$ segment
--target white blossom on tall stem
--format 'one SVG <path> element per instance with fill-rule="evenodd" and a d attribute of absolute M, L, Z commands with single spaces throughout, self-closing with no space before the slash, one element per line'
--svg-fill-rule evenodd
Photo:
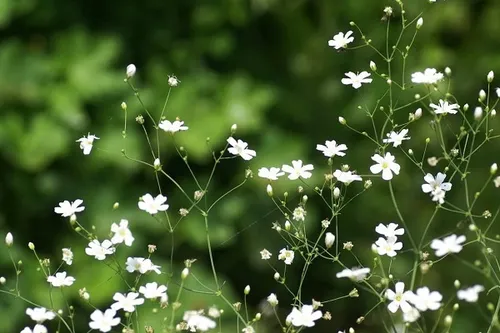
<path fill-rule="evenodd" d="M 375 229 L 376 232 L 388 238 L 393 237 L 399 236 L 404 234 L 404 230 L 405 229 L 401 228 L 398 229 L 398 224 L 394 223 L 390 223 L 387 225 L 380 223 Z"/>
<path fill-rule="evenodd" d="M 294 259 L 294 251 L 283 248 L 283 249 L 280 250 L 278 257 L 279 260 L 283 260 L 287 265 L 291 265 Z"/>
<path fill-rule="evenodd" d="M 435 255 L 439 257 L 443 256 L 449 253 L 458 253 L 462 250 L 463 246 L 461 244 L 465 242 L 466 238 L 464 235 L 458 236 L 454 234 L 448 236 L 441 240 L 439 239 L 435 239 L 431 242 L 430 247 L 435 250 L 436 250 Z"/>
<path fill-rule="evenodd" d="M 455 114 L 457 113 L 460 106 L 457 104 L 451 104 L 448 102 L 441 99 L 440 99 L 438 104 L 430 103 L 430 107 L 434 109 L 434 113 L 437 114 Z"/>
<path fill-rule="evenodd" d="M 72 250 L 68 248 L 63 248 L 62 251 L 63 256 L 62 260 L 68 265 L 71 265 L 73 260 L 73 255 L 74 257 Z"/>
<path fill-rule="evenodd" d="M 203 332 L 207 331 L 216 327 L 216 322 L 209 318 L 205 316 L 199 311 L 194 311 L 190 310 L 185 312 L 183 316 L 183 319 L 186 323 L 187 328 L 192 332 L 202 331 Z"/>
<path fill-rule="evenodd" d="M 248 149 L 248 143 L 245 142 L 239 139 L 237 141 L 232 137 L 228 137 L 227 141 L 231 146 L 228 150 L 229 153 L 242 157 L 245 160 L 251 160 L 252 158 L 256 156 L 256 152 L 254 150 Z"/>
<path fill-rule="evenodd" d="M 148 193 L 143 195 L 138 203 L 138 207 L 142 210 L 147 212 L 152 215 L 156 214 L 160 211 L 166 211 L 169 207 L 169 205 L 164 203 L 167 201 L 167 197 L 160 194 L 153 198 L 151 194 Z"/>
<path fill-rule="evenodd" d="M 75 278 L 71 276 L 67 276 L 67 272 L 59 272 L 54 275 L 53 277 L 52 275 L 47 277 L 47 282 L 48 282 L 54 287 L 61 287 L 70 286 L 74 283 L 75 279 Z"/>
<path fill-rule="evenodd" d="M 172 122 L 168 120 L 162 120 L 158 125 L 158 127 L 164 131 L 172 134 L 176 133 L 180 131 L 184 131 L 188 130 L 188 127 L 184 125 L 184 121 L 176 120 Z"/>
<path fill-rule="evenodd" d="M 408 129 L 404 129 L 399 132 L 400 133 L 393 131 L 387 134 L 387 139 L 383 139 L 384 144 L 385 143 L 392 143 L 393 147 L 397 147 L 401 145 L 403 140 L 408 140 L 411 138 L 407 136 L 409 130 Z"/>
<path fill-rule="evenodd" d="M 440 172 L 438 172 L 435 178 L 432 174 L 428 173 L 424 176 L 424 180 L 428 183 L 427 184 L 423 184 L 422 183 L 421 188 L 424 193 L 431 193 L 439 189 L 443 191 L 450 191 L 453 185 L 449 182 L 444 182 L 446 176 L 447 175 Z"/>
<path fill-rule="evenodd" d="M 111 305 L 111 309 L 115 310 L 116 311 L 122 309 L 126 312 L 134 312 L 137 305 L 140 305 L 144 303 L 144 298 L 138 298 L 139 294 L 140 293 L 130 292 L 126 295 L 118 292 L 114 294 L 113 298 L 116 302 Z"/>
<path fill-rule="evenodd" d="M 88 155 L 91 153 L 93 146 L 94 139 L 95 140 L 99 140 L 99 137 L 96 136 L 89 133 L 87 136 L 85 136 L 75 141 L 80 143 L 80 149 L 82 149 L 84 155 Z"/>
<path fill-rule="evenodd" d="M 434 84 L 438 82 L 444 78 L 444 75 L 433 68 L 428 68 L 421 72 L 416 72 L 411 75 L 412 77 L 411 79 L 413 83 L 422 84 Z"/>
<path fill-rule="evenodd" d="M 346 48 L 348 44 L 354 41 L 354 37 L 350 36 L 354 33 L 351 31 L 349 31 L 344 34 L 343 32 L 340 32 L 334 36 L 333 35 L 333 39 L 328 41 L 328 45 L 335 48 L 336 50 Z"/>
<path fill-rule="evenodd" d="M 292 166 L 287 165 L 283 165 L 282 167 L 282 171 L 289 174 L 288 177 L 291 180 L 295 180 L 299 178 L 307 179 L 311 177 L 312 173 L 311 172 L 314 168 L 312 164 L 303 165 L 303 162 L 300 160 L 293 160 L 292 162 Z"/>
<path fill-rule="evenodd" d="M 83 202 L 84 201 L 80 199 L 76 199 L 74 202 L 70 202 L 67 200 L 64 201 L 59 203 L 59 206 L 54 208 L 54 212 L 61 215 L 63 217 L 69 217 L 79 212 L 82 212 L 85 208 L 84 206 L 80 206 Z"/>
<path fill-rule="evenodd" d="M 120 322 L 120 318 L 116 317 L 116 311 L 112 309 L 107 309 L 104 313 L 99 310 L 95 310 L 90 316 L 91 321 L 89 322 L 89 326 L 91 329 L 98 330 L 101 332 L 107 332 L 111 331 L 112 327 L 118 325 Z"/>
<path fill-rule="evenodd" d="M 400 171 L 400 165 L 395 162 L 395 157 L 391 154 L 387 152 L 383 157 L 377 153 L 370 158 L 377 163 L 370 167 L 370 171 L 375 174 L 382 172 L 382 179 L 387 180 L 391 180 L 393 177 L 393 173 L 398 175 Z"/>
<path fill-rule="evenodd" d="M 36 324 L 32 330 L 30 327 L 26 327 L 19 333 L 48 333 L 48 331 L 46 327 L 44 325 L 40 324 Z"/>
<path fill-rule="evenodd" d="M 395 237 L 390 237 L 387 239 L 380 237 L 375 243 L 377 253 L 380 255 L 386 255 L 390 257 L 393 257 L 397 255 L 397 251 L 401 250 L 403 246 L 402 242 L 397 242 L 397 238 Z"/>
<path fill-rule="evenodd" d="M 300 326 L 311 327 L 315 326 L 315 321 L 322 317 L 322 312 L 319 310 L 314 311 L 313 305 L 303 305 L 300 310 L 295 307 L 293 308 L 291 313 L 287 316 L 286 321 L 291 323 L 293 326 L 300 327 Z"/>
<path fill-rule="evenodd" d="M 34 321 L 40 324 L 47 320 L 53 320 L 56 316 L 54 312 L 50 311 L 43 307 L 39 307 L 35 308 L 27 308 L 26 310 L 26 314 Z"/>
<path fill-rule="evenodd" d="M 323 152 L 324 156 L 331 158 L 335 156 L 339 156 L 341 157 L 345 156 L 345 152 L 343 152 L 343 151 L 348 149 L 346 145 L 344 144 L 339 144 L 338 146 L 335 140 L 331 140 L 331 141 L 327 140 L 326 142 L 325 140 L 325 145 L 317 144 L 316 149 L 319 151 Z"/>
<path fill-rule="evenodd" d="M 98 240 L 94 239 L 89 243 L 87 248 L 85 249 L 85 253 L 90 256 L 94 256 L 96 260 L 103 260 L 105 259 L 107 255 L 113 254 L 115 252 L 115 248 L 113 246 L 112 242 L 108 240 L 104 240 L 101 244 Z"/>
<path fill-rule="evenodd" d="M 354 181 L 362 181 L 362 177 L 356 174 L 351 171 L 342 171 L 338 169 L 334 171 L 333 176 L 340 182 L 347 185 Z"/>
<path fill-rule="evenodd" d="M 428 287 L 422 287 L 417 289 L 415 293 L 411 293 L 409 301 L 420 311 L 435 310 L 439 309 L 442 305 L 441 302 L 443 298 L 439 292 L 435 291 L 430 291 Z"/>
<path fill-rule="evenodd" d="M 468 302 L 477 302 L 479 297 L 479 293 L 483 291 L 484 291 L 484 287 L 480 285 L 475 285 L 473 286 L 463 290 L 459 290 L 457 293 L 457 298 L 460 300 L 464 300 Z"/>
<path fill-rule="evenodd" d="M 370 77 L 371 74 L 365 71 L 362 72 L 356 75 L 354 72 L 348 72 L 344 74 L 347 76 L 340 81 L 345 85 L 352 85 L 353 88 L 357 89 L 361 87 L 363 83 L 370 83 L 373 81 Z"/>
<path fill-rule="evenodd" d="M 113 223 L 111 226 L 111 230 L 114 234 L 112 238 L 111 239 L 112 244 L 116 244 L 124 242 L 126 246 L 131 246 L 134 240 L 134 238 L 129 228 L 128 227 L 128 220 L 122 218 L 119 224 Z"/>
<path fill-rule="evenodd" d="M 258 176 L 269 180 L 277 180 L 279 177 L 284 175 L 285 173 L 279 168 L 275 167 L 267 168 L 263 167 L 258 170 Z"/>
<path fill-rule="evenodd" d="M 370 268 L 365 267 L 367 268 L 359 268 L 345 269 L 342 271 L 336 274 L 337 279 L 338 278 L 343 278 L 345 277 L 350 279 L 354 281 L 360 281 L 364 279 L 370 272 Z"/>
<path fill-rule="evenodd" d="M 395 284 L 395 291 L 388 289 L 386 291 L 386 298 L 392 301 L 388 305 L 388 310 L 394 314 L 399 308 L 404 313 L 411 311 L 411 306 L 408 301 L 411 297 L 412 293 L 411 291 L 404 291 L 405 285 L 402 281 Z"/>

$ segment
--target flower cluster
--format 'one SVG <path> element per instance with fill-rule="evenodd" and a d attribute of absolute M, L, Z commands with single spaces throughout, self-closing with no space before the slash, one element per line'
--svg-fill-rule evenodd
<path fill-rule="evenodd" d="M 380 255 L 386 255 L 390 257 L 394 257 L 397 255 L 397 251 L 401 250 L 403 246 L 403 242 L 399 242 L 397 237 L 404 234 L 404 228 L 398 228 L 398 224 L 394 223 L 390 223 L 387 225 L 383 225 L 381 222 L 374 230 L 379 234 L 386 237 L 381 237 L 375 242 L 374 247 L 375 251 Z"/>

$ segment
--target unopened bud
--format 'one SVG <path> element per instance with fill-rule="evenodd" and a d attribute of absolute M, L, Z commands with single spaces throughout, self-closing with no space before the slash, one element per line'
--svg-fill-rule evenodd
<path fill-rule="evenodd" d="M 35 247 L 34 243 L 30 242 L 29 241 L 28 246 L 30 250 L 34 250 L 35 248 Z"/>
<path fill-rule="evenodd" d="M 480 101 L 484 101 L 486 98 L 486 93 L 482 88 L 479 93 L 479 99 Z"/>
<path fill-rule="evenodd" d="M 488 83 L 491 83 L 493 81 L 494 77 L 494 73 L 495 72 L 491 71 L 487 74 L 487 79 Z"/>
<path fill-rule="evenodd" d="M 335 240 L 335 235 L 330 232 L 327 232 L 325 235 L 325 245 L 327 249 L 331 248 Z"/>
<path fill-rule="evenodd" d="M 370 61 L 370 65 L 369 65 L 371 70 L 376 72 L 377 71 L 377 67 L 375 63 L 376 62 Z"/>
<path fill-rule="evenodd" d="M 155 170 L 157 171 L 161 170 L 161 163 L 159 158 L 156 158 L 154 161 L 153 165 Z"/>
<path fill-rule="evenodd" d="M 280 274 L 277 272 L 276 272 L 273 277 L 276 281 L 279 281 L 280 277 Z"/>
<path fill-rule="evenodd" d="M 468 111 L 469 107 L 469 104 L 465 103 L 467 104 L 464 104 L 462 109 L 463 109 L 464 112 Z"/>
<path fill-rule="evenodd" d="M 181 275 L 181 277 L 183 280 L 186 279 L 189 274 L 189 270 L 187 267 L 183 269 Z"/>
<path fill-rule="evenodd" d="M 244 294 L 247 295 L 250 293 L 250 287 L 248 284 L 244 289 Z"/>
<path fill-rule="evenodd" d="M 124 102 L 122 102 L 121 105 L 121 107 L 124 111 L 127 110 L 127 104 Z"/>
<path fill-rule="evenodd" d="M 287 220 L 285 223 L 285 230 L 289 231 L 291 228 L 291 223 Z"/>
<path fill-rule="evenodd" d="M 0 284 L 3 285 L 6 283 L 6 278 L 2 276 L 1 278 L 0 276 Z"/>
<path fill-rule="evenodd" d="M 115 210 L 119 208 L 119 202 L 116 202 L 114 203 L 112 208 L 114 209 L 112 210 Z"/>
<path fill-rule="evenodd" d="M 337 187 L 335 187 L 333 191 L 333 195 L 335 199 L 338 199 L 340 195 L 340 189 Z"/>
<path fill-rule="evenodd" d="M 453 310 L 456 311 L 459 309 L 459 304 L 457 303 L 456 302 L 453 306 Z"/>
<path fill-rule="evenodd" d="M 136 66 L 133 64 L 129 64 L 126 68 L 126 74 L 127 78 L 131 78 L 135 75 L 136 71 Z"/>
<path fill-rule="evenodd" d="M 346 122 L 345 118 L 341 117 L 339 117 L 338 120 L 340 124 L 345 125 L 346 125 L 347 122 Z"/>
<path fill-rule="evenodd" d="M 13 237 L 12 233 L 8 232 L 5 238 L 5 242 L 7 246 L 7 247 L 11 247 L 13 244 Z"/>
<path fill-rule="evenodd" d="M 497 112 L 496 111 L 495 109 L 492 109 L 490 113 L 490 117 L 493 118 L 495 117 Z"/>
<path fill-rule="evenodd" d="M 483 114 L 483 111 L 482 107 L 476 107 L 474 111 L 474 117 L 476 120 L 480 120 L 481 119 Z"/>
<path fill-rule="evenodd" d="M 452 317 L 453 316 L 447 315 L 444 319 L 444 321 L 445 325 L 449 326 L 451 325 L 453 320 Z"/>
<path fill-rule="evenodd" d="M 230 129 L 232 134 L 234 134 L 237 130 L 237 124 L 233 124 L 231 127 L 231 129 Z"/>
<path fill-rule="evenodd" d="M 178 86 L 178 85 L 180 82 L 175 75 L 169 75 L 168 78 L 167 83 L 168 81 L 169 86 L 174 87 Z"/>
<path fill-rule="evenodd" d="M 452 73 L 452 71 L 450 67 L 446 67 L 444 71 L 447 76 L 450 77 Z"/>
<path fill-rule="evenodd" d="M 422 27 L 423 23 L 423 19 L 421 16 L 417 21 L 416 25 L 416 29 L 420 29 Z"/>
<path fill-rule="evenodd" d="M 415 116 L 414 114 L 415 120 L 419 119 L 422 115 L 422 108 L 418 108 L 415 112 Z"/>
<path fill-rule="evenodd" d="M 497 172 L 498 168 L 497 163 L 493 163 L 490 168 L 490 172 L 492 176 L 493 175 Z"/>
<path fill-rule="evenodd" d="M 455 280 L 454 283 L 454 287 L 457 289 L 459 289 L 461 285 L 460 281 L 459 280 Z"/>
<path fill-rule="evenodd" d="M 268 184 L 266 188 L 267 193 L 271 198 L 273 195 L 273 189 L 271 185 L 272 184 Z"/>

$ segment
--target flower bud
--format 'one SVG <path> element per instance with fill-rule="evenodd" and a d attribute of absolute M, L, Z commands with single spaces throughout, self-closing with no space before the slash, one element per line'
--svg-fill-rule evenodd
<path fill-rule="evenodd" d="M 415 116 L 414 114 L 415 120 L 419 119 L 422 115 L 422 108 L 418 108 L 415 112 Z"/>
<path fill-rule="evenodd" d="M 112 208 L 114 209 L 112 210 L 115 210 L 119 208 L 119 202 L 116 202 L 114 203 Z"/>
<path fill-rule="evenodd" d="M 230 129 L 232 134 L 234 134 L 236 132 L 237 128 L 237 124 L 233 124 L 231 127 L 231 129 Z"/>
<path fill-rule="evenodd" d="M 490 113 L 490 117 L 493 118 L 495 117 L 497 112 L 496 111 L 495 109 L 492 109 Z"/>
<path fill-rule="evenodd" d="M 469 107 L 469 104 L 465 103 L 467 104 L 464 104 L 462 109 L 463 109 L 464 112 L 468 111 Z"/>
<path fill-rule="evenodd" d="M 327 232 L 325 235 L 325 245 L 327 249 L 331 248 L 335 240 L 335 234 L 334 236 L 331 232 Z"/>
<path fill-rule="evenodd" d="M 13 237 L 12 233 L 8 232 L 6 235 L 5 240 L 5 244 L 6 242 L 7 247 L 11 247 L 13 244 Z"/>
<path fill-rule="evenodd" d="M 447 315 L 444 320 L 445 325 L 450 326 L 451 326 L 453 320 L 452 317 L 453 316 Z"/>
<path fill-rule="evenodd" d="M 457 303 L 456 302 L 453 306 L 453 310 L 456 311 L 459 309 L 459 304 Z"/>
<path fill-rule="evenodd" d="M 289 231 L 291 228 L 291 223 L 287 220 L 285 223 L 285 230 Z"/>
<path fill-rule="evenodd" d="M 244 294 L 247 295 L 250 293 L 250 287 L 248 284 L 244 289 Z"/>
<path fill-rule="evenodd" d="M 422 27 L 423 23 L 423 19 L 421 16 L 417 21 L 416 25 L 416 29 L 420 29 Z"/>
<path fill-rule="evenodd" d="M 444 71 L 447 76 L 450 77 L 452 73 L 452 71 L 450 67 L 446 67 Z"/>
<path fill-rule="evenodd" d="M 280 278 L 280 274 L 277 272 L 276 272 L 273 277 L 277 282 Z"/>
<path fill-rule="evenodd" d="M 340 189 L 337 187 L 335 187 L 333 191 L 333 195 L 335 199 L 338 199 L 340 195 Z"/>
<path fill-rule="evenodd" d="M 345 125 L 346 125 L 347 122 L 346 122 L 345 118 L 341 117 L 339 117 L 338 120 L 340 124 Z"/>
<path fill-rule="evenodd" d="M 273 195 L 273 189 L 271 185 L 272 184 L 268 184 L 266 188 L 267 193 L 271 198 Z"/>
<path fill-rule="evenodd" d="M 369 65 L 371 70 L 376 72 L 377 71 L 377 67 L 375 63 L 376 62 L 370 61 L 370 65 Z"/>
<path fill-rule="evenodd" d="M 170 86 L 173 87 L 177 87 L 180 82 L 175 75 L 169 75 L 168 77 L 168 81 L 167 81 Z"/>
<path fill-rule="evenodd" d="M 455 280 L 454 283 L 454 287 L 457 289 L 459 289 L 461 285 L 460 281 L 459 280 Z"/>
<path fill-rule="evenodd" d="M 494 77 L 494 73 L 495 72 L 491 71 L 487 74 L 487 79 L 488 83 L 491 83 L 493 81 Z"/>
<path fill-rule="evenodd" d="M 480 101 L 484 101 L 486 98 L 486 93 L 482 88 L 479 93 L 479 99 Z"/>
<path fill-rule="evenodd" d="M 126 74 L 127 78 L 131 78 L 135 75 L 136 71 L 136 66 L 133 64 L 129 64 L 126 68 Z"/>
<path fill-rule="evenodd" d="M 189 270 L 186 266 L 186 268 L 184 268 L 181 274 L 181 278 L 184 280 L 186 279 L 189 274 Z"/>
<path fill-rule="evenodd" d="M 2 276 L 1 278 L 0 276 L 0 284 L 3 285 L 6 283 L 6 278 Z"/>
<path fill-rule="evenodd" d="M 474 113 L 474 117 L 476 120 L 480 120 L 481 119 L 483 114 L 483 110 L 481 106 L 480 108 L 479 106 L 475 108 Z"/>
<path fill-rule="evenodd" d="M 34 243 L 30 242 L 29 241 L 28 246 L 30 250 L 34 250 L 35 248 L 35 247 Z"/>
<path fill-rule="evenodd" d="M 498 98 L 500 98 L 500 88 L 496 88 L 496 93 Z"/>
<path fill-rule="evenodd" d="M 156 158 L 154 161 L 153 165 L 155 170 L 157 171 L 161 170 L 161 163 L 159 158 Z"/>
<path fill-rule="evenodd" d="M 497 172 L 498 168 L 497 163 L 493 163 L 490 168 L 490 174 L 493 175 Z"/>

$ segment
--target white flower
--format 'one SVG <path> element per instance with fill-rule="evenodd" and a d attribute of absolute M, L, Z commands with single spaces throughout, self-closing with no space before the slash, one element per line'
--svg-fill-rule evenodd
<path fill-rule="evenodd" d="M 208 310 L 208 316 L 212 317 L 213 318 L 219 318 L 221 315 L 221 311 L 215 306 L 211 306 Z"/>
<path fill-rule="evenodd" d="M 334 177 L 339 181 L 347 185 L 348 185 L 353 181 L 362 181 L 362 178 L 358 175 L 350 171 L 346 171 L 336 170 L 333 174 Z"/>
<path fill-rule="evenodd" d="M 89 246 L 85 249 L 85 253 L 90 256 L 94 256 L 96 260 L 103 260 L 107 257 L 105 256 L 108 255 L 112 254 L 115 252 L 115 248 L 113 246 L 112 242 L 108 240 L 104 240 L 101 244 L 98 240 L 93 240 L 87 245 Z"/>
<path fill-rule="evenodd" d="M 228 148 L 228 152 L 234 155 L 238 155 L 240 156 L 245 160 L 250 160 L 254 157 L 256 156 L 256 152 L 253 150 L 248 149 L 248 144 L 240 139 L 239 138 L 237 142 L 233 137 L 228 137 L 227 141 L 231 146 L 232 147 Z"/>
<path fill-rule="evenodd" d="M 405 313 L 403 313 L 403 321 L 409 323 L 411 323 L 417 321 L 420 317 L 420 313 L 416 308 L 412 307 L 411 310 Z"/>
<path fill-rule="evenodd" d="M 391 180 L 393 177 L 393 173 L 398 175 L 400 171 L 400 165 L 395 162 L 395 158 L 391 153 L 386 153 L 384 157 L 378 154 L 374 155 L 370 158 L 378 164 L 370 166 L 370 171 L 375 174 L 382 172 L 382 178 L 385 180 Z"/>
<path fill-rule="evenodd" d="M 79 199 L 78 199 L 73 202 L 70 203 L 70 202 L 66 200 L 62 202 L 59 203 L 59 207 L 55 207 L 54 210 L 55 213 L 60 214 L 64 217 L 69 217 L 73 215 L 78 212 L 82 212 L 85 208 L 84 206 L 79 207 L 83 202 L 83 200 Z"/>
<path fill-rule="evenodd" d="M 291 180 L 295 180 L 299 178 L 309 179 L 312 175 L 312 173 L 311 172 L 314 168 L 312 164 L 303 165 L 303 162 L 300 160 L 293 160 L 292 162 L 292 166 L 286 165 L 282 165 L 282 169 L 284 172 L 289 174 L 288 177 Z"/>
<path fill-rule="evenodd" d="M 408 302 L 409 298 L 411 297 L 412 293 L 411 291 L 404 291 L 405 285 L 402 281 L 395 284 L 395 291 L 388 289 L 386 292 L 386 298 L 392 301 L 388 306 L 388 310 L 394 314 L 400 307 L 403 313 L 411 311 L 411 306 Z"/>
<path fill-rule="evenodd" d="M 334 36 L 333 35 L 333 39 L 328 41 L 328 45 L 335 48 L 336 49 L 346 48 L 348 44 L 354 41 L 354 37 L 350 37 L 353 33 L 352 31 L 348 31 L 347 33 L 340 32 Z"/>
<path fill-rule="evenodd" d="M 161 267 L 153 264 L 151 260 L 139 257 L 128 257 L 126 263 L 126 270 L 131 273 L 137 271 L 142 274 L 144 274 L 148 272 L 149 271 L 153 271 L 158 274 L 161 274 L 161 271 L 159 270 Z"/>
<path fill-rule="evenodd" d="M 348 72 L 344 74 L 348 77 L 344 78 L 340 81 L 345 85 L 352 85 L 352 87 L 356 89 L 360 88 L 363 83 L 371 83 L 373 79 L 369 78 L 371 74 L 365 71 L 362 72 L 358 74 L 356 74 L 352 72 Z"/>
<path fill-rule="evenodd" d="M 269 180 L 277 180 L 279 177 L 284 175 L 285 173 L 281 171 L 281 169 L 280 168 L 272 167 L 268 169 L 268 168 L 263 167 L 258 170 L 258 176 Z"/>
<path fill-rule="evenodd" d="M 114 235 L 111 239 L 112 244 L 116 244 L 124 242 L 126 246 L 131 246 L 134 240 L 134 237 L 133 237 L 131 232 L 128 227 L 128 220 L 124 219 L 121 219 L 120 224 L 113 223 L 111 227 L 111 231 L 112 233 L 113 231 Z"/>
<path fill-rule="evenodd" d="M 435 250 L 436 250 L 435 255 L 439 257 L 443 256 L 449 253 L 458 253 L 462 250 L 463 246 L 461 245 L 466 239 L 465 235 L 458 236 L 452 233 L 452 235 L 445 237 L 443 240 L 435 239 L 431 242 L 430 247 Z"/>
<path fill-rule="evenodd" d="M 169 132 L 173 134 L 180 131 L 184 131 L 188 130 L 188 126 L 184 126 L 184 121 L 175 120 L 174 122 L 170 122 L 169 120 L 163 120 L 159 123 L 158 127 L 166 132 Z"/>
<path fill-rule="evenodd" d="M 437 202 L 440 204 L 443 204 L 446 193 L 445 191 L 440 188 L 437 188 L 437 189 L 431 192 L 432 197 L 432 201 Z"/>
<path fill-rule="evenodd" d="M 184 314 L 183 319 L 186 323 L 187 327 L 191 332 L 202 331 L 207 331 L 216 327 L 216 322 L 197 311 L 186 311 Z"/>
<path fill-rule="evenodd" d="M 178 86 L 178 84 L 182 81 L 178 80 L 178 78 L 174 75 L 168 75 L 168 82 L 167 80 L 168 84 L 172 87 L 174 87 Z"/>
<path fill-rule="evenodd" d="M 325 235 L 325 245 L 327 249 L 331 248 L 333 246 L 335 239 L 335 235 L 333 233 L 329 232 L 328 231 Z"/>
<path fill-rule="evenodd" d="M 498 176 L 492 181 L 494 182 L 494 186 L 498 188 L 499 186 L 500 188 L 500 176 Z"/>
<path fill-rule="evenodd" d="M 139 288 L 139 292 L 143 294 L 145 298 L 150 299 L 162 298 L 167 299 L 166 295 L 167 287 L 164 285 L 158 285 L 156 281 L 151 283 L 146 283 L 146 285 Z"/>
<path fill-rule="evenodd" d="M 294 259 L 294 251 L 290 250 L 286 250 L 284 247 L 283 249 L 281 249 L 279 254 L 278 257 L 279 260 L 283 260 L 287 265 L 291 265 Z"/>
<path fill-rule="evenodd" d="M 460 106 L 457 104 L 450 104 L 446 101 L 443 101 L 441 98 L 439 101 L 439 105 L 437 105 L 433 103 L 430 104 L 430 107 L 434 109 L 435 114 L 446 114 L 450 113 L 451 114 L 455 114 L 457 113 Z"/>
<path fill-rule="evenodd" d="M 51 311 L 47 311 L 47 309 L 42 307 L 37 307 L 39 308 L 28 308 L 26 309 L 26 313 L 32 320 L 37 322 L 38 323 L 42 323 L 46 320 L 51 320 L 55 318 L 55 313 Z"/>
<path fill-rule="evenodd" d="M 434 179 L 433 175 L 429 173 L 425 175 L 424 179 L 427 183 L 428 184 L 423 184 L 422 183 L 421 188 L 424 193 L 430 193 L 435 191 L 439 189 L 443 191 L 450 191 L 452 186 L 452 184 L 448 182 L 444 183 L 446 176 L 445 174 L 438 172 L 438 173 Z"/>
<path fill-rule="evenodd" d="M 75 278 L 71 276 L 67 276 L 67 272 L 60 272 L 55 274 L 55 276 L 48 276 L 47 278 L 47 282 L 51 283 L 53 287 L 59 287 L 70 286 L 74 283 L 75 279 Z"/>
<path fill-rule="evenodd" d="M 276 295 L 273 293 L 271 293 L 267 298 L 268 303 L 272 306 L 276 306 L 279 302 Z"/>
<path fill-rule="evenodd" d="M 301 206 L 297 207 L 296 207 L 293 212 L 293 220 L 300 221 L 305 221 L 305 217 L 307 213 L 306 212 L 303 207 L 299 207 Z"/>
<path fill-rule="evenodd" d="M 327 140 L 324 145 L 317 144 L 316 149 L 323 152 L 324 156 L 328 157 L 339 156 L 345 156 L 345 153 L 342 151 L 348 149 L 346 145 L 344 144 L 337 145 L 336 141 L 334 140 L 329 141 Z"/>
<path fill-rule="evenodd" d="M 351 269 L 345 269 L 342 271 L 336 274 L 337 279 L 338 278 L 342 278 L 346 277 L 354 281 L 360 281 L 364 279 L 370 272 L 370 268 L 353 268 Z"/>
<path fill-rule="evenodd" d="M 397 242 L 397 238 L 395 237 L 390 237 L 387 239 L 381 237 L 375 242 L 377 253 L 380 255 L 386 255 L 390 257 L 393 257 L 397 255 L 397 251 L 401 250 L 403 246 L 402 242 Z"/>
<path fill-rule="evenodd" d="M 127 78 L 130 78 L 134 76 L 136 72 L 136 66 L 133 64 L 129 64 L 126 68 L 126 74 Z"/>
<path fill-rule="evenodd" d="M 437 70 L 433 68 L 427 68 L 423 73 L 421 72 L 416 72 L 412 74 L 412 79 L 411 79 L 413 83 L 422 84 L 434 84 L 443 79 L 443 74 L 439 72 L 437 72 Z"/>
<path fill-rule="evenodd" d="M 245 333 L 255 333 L 255 329 L 251 326 L 248 326 L 244 328 L 243 327 L 242 332 Z"/>
<path fill-rule="evenodd" d="M 393 147 L 397 147 L 402 144 L 403 139 L 404 140 L 408 140 L 411 138 L 406 136 L 407 135 L 409 130 L 408 129 L 404 129 L 399 132 L 399 133 L 392 131 L 386 135 L 389 138 L 383 140 L 384 143 L 392 143 Z"/>
<path fill-rule="evenodd" d="M 119 317 L 116 317 L 115 319 L 116 311 L 112 309 L 107 309 L 104 313 L 99 310 L 95 310 L 90 316 L 91 321 L 89 324 L 90 328 L 93 329 L 98 330 L 102 332 L 107 332 L 111 331 L 112 327 L 117 325 L 121 322 Z"/>
<path fill-rule="evenodd" d="M 122 309 L 127 312 L 134 312 L 137 305 L 140 305 L 144 303 L 144 298 L 138 298 L 139 294 L 140 293 L 130 292 L 126 295 L 118 292 L 114 294 L 113 298 L 116 302 L 111 305 L 111 309 L 115 310 L 116 311 Z"/>
<path fill-rule="evenodd" d="M 442 304 L 440 303 L 443 297 L 439 292 L 435 291 L 430 291 L 428 287 L 423 287 L 416 290 L 416 293 L 412 293 L 409 300 L 419 311 L 436 310 L 440 308 Z"/>
<path fill-rule="evenodd" d="M 147 193 L 141 197 L 139 202 L 138 203 L 138 208 L 147 212 L 152 215 L 156 214 L 160 211 L 166 211 L 169 207 L 169 205 L 164 203 L 167 201 L 167 197 L 160 194 L 153 198 L 151 194 Z"/>
<path fill-rule="evenodd" d="M 100 138 L 98 137 L 89 133 L 87 136 L 84 136 L 76 141 L 76 142 L 80 142 L 80 149 L 82 149 L 84 155 L 88 155 L 90 154 L 93 147 L 93 144 L 94 140 L 98 140 Z"/>
<path fill-rule="evenodd" d="M 387 237 L 387 238 L 399 236 L 404 234 L 404 230 L 403 228 L 397 229 L 398 228 L 398 224 L 394 223 L 390 223 L 386 226 L 381 223 L 374 229 L 377 233 Z"/>
<path fill-rule="evenodd" d="M 463 290 L 459 290 L 457 293 L 457 298 L 460 300 L 464 300 L 468 302 L 477 302 L 479 297 L 479 293 L 483 291 L 484 291 L 484 287 L 480 285 L 475 285 L 473 286 Z"/>
<path fill-rule="evenodd" d="M 260 251 L 262 261 L 263 260 L 269 260 L 271 257 L 272 255 L 273 254 L 266 249 L 262 249 L 264 250 Z"/>
<path fill-rule="evenodd" d="M 40 324 L 36 324 L 32 331 L 32 328 L 26 327 L 19 333 L 47 333 L 48 331 L 46 327 Z"/>
<path fill-rule="evenodd" d="M 316 324 L 314 322 L 322 317 L 322 312 L 319 310 L 314 311 L 313 305 L 303 305 L 300 310 L 295 307 L 293 308 L 291 313 L 287 316 L 286 321 L 291 323 L 292 325 L 297 327 L 301 326 L 312 327 Z"/>
<path fill-rule="evenodd" d="M 62 251 L 63 258 L 62 259 L 67 265 L 71 265 L 73 260 L 73 255 L 74 257 L 72 250 L 68 248 L 63 248 Z"/>

